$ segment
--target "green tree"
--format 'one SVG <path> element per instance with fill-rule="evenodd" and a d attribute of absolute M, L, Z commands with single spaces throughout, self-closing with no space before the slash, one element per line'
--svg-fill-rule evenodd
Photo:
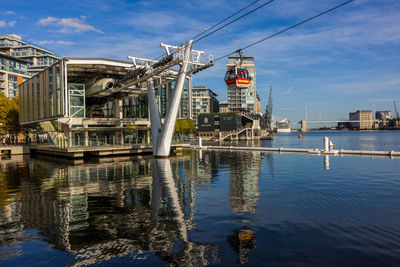
<path fill-rule="evenodd" d="M 0 134 L 4 134 L 6 133 L 5 124 L 6 119 L 11 108 L 11 102 L 9 98 L 2 93 L 0 93 Z"/>
<path fill-rule="evenodd" d="M 188 119 L 180 119 L 176 121 L 175 130 L 176 133 L 193 133 L 194 129 L 195 129 L 195 125 L 193 121 L 194 120 Z"/>
<path fill-rule="evenodd" d="M 13 134 L 17 134 L 21 131 L 21 127 L 19 124 L 19 100 L 17 96 L 10 100 L 8 97 L 3 94 L 0 94 L 0 120 L 1 126 L 0 133 L 3 134 L 8 133 Z"/>

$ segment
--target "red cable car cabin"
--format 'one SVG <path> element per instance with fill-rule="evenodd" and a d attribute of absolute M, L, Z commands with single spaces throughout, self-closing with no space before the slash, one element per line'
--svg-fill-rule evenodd
<path fill-rule="evenodd" d="M 246 88 L 248 88 L 250 83 L 251 77 L 247 69 L 243 68 L 233 67 L 228 67 L 228 69 L 225 76 L 225 81 L 228 87 Z"/>

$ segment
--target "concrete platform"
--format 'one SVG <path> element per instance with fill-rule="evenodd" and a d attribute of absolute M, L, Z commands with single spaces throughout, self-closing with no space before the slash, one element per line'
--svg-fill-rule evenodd
<path fill-rule="evenodd" d="M 99 157 L 125 155 L 152 154 L 152 145 L 142 145 L 118 146 L 96 147 L 86 147 L 64 148 L 36 145 L 30 145 L 30 149 L 32 153 L 34 153 L 51 156 L 59 157 L 72 158 Z M 171 150 L 180 150 L 184 147 L 189 147 L 189 144 L 171 144 Z"/>
<path fill-rule="evenodd" d="M 12 145 L 0 145 L 0 155 L 5 155 L 9 156 L 18 155 L 30 154 L 30 148 L 28 145 L 24 144 L 16 144 Z"/>

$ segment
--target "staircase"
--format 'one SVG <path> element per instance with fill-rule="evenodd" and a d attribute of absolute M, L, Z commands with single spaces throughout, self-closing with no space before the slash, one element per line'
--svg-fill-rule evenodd
<path fill-rule="evenodd" d="M 243 135 L 244 132 L 247 140 L 248 135 L 248 131 L 252 132 L 254 129 L 250 128 L 245 128 L 243 129 L 242 129 L 237 132 L 231 133 L 227 135 L 222 138 L 223 141 L 226 141 L 231 140 L 229 141 L 235 140 L 239 140 L 241 135 Z M 252 133 L 251 135 L 251 139 L 254 139 L 254 135 Z"/>
<path fill-rule="evenodd" d="M 39 123 L 43 131 L 49 134 L 51 140 L 57 148 L 58 147 L 63 148 L 63 147 L 67 147 L 67 139 L 65 135 L 65 134 L 60 131 L 56 130 L 54 126 L 51 121 L 44 121 Z"/>

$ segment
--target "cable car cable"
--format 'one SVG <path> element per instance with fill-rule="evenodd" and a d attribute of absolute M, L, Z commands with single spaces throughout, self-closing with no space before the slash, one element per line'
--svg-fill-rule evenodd
<path fill-rule="evenodd" d="M 206 32 L 214 28 L 220 24 L 236 15 L 242 11 L 246 9 L 251 6 L 260 1 L 261 0 L 257 0 L 237 11 L 231 15 L 220 21 L 214 25 L 208 28 L 202 32 L 198 34 L 192 38 L 193 40 Z"/>
<path fill-rule="evenodd" d="M 242 11 L 246 9 L 251 6 L 260 1 L 261 0 L 256 0 L 258 1 L 255 1 L 243 8 L 239 10 L 233 14 L 222 20 L 216 24 L 204 31 L 198 34 L 192 38 L 194 41 L 193 44 L 203 39 L 216 32 L 225 27 L 242 18 L 252 13 L 270 3 L 274 1 L 275 0 L 271 0 L 250 11 L 245 14 L 226 24 L 222 26 L 210 33 L 202 37 L 197 40 L 194 40 L 196 38 L 206 32 L 214 28 L 223 22 L 236 15 Z M 156 60 L 164 56 L 166 54 L 163 54 L 152 60 Z M 176 52 L 172 52 L 173 55 Z"/>
<path fill-rule="evenodd" d="M 267 2 L 246 13 L 231 21 L 225 24 L 213 31 L 196 40 L 193 41 L 193 44 L 205 38 L 229 25 L 246 16 L 269 4 L 273 2 L 275 0 L 271 0 Z"/>
<path fill-rule="evenodd" d="M 215 62 L 222 59 L 235 53 L 239 50 L 243 50 L 258 44 L 264 41 L 274 37 L 285 32 L 301 25 L 312 20 L 337 9 L 354 1 L 355 0 L 349 0 L 339 5 L 329 9 L 312 17 L 309 18 L 278 32 L 262 39 L 246 46 L 240 49 L 235 50 L 235 51 L 223 56 L 216 59 L 213 61 Z"/>

